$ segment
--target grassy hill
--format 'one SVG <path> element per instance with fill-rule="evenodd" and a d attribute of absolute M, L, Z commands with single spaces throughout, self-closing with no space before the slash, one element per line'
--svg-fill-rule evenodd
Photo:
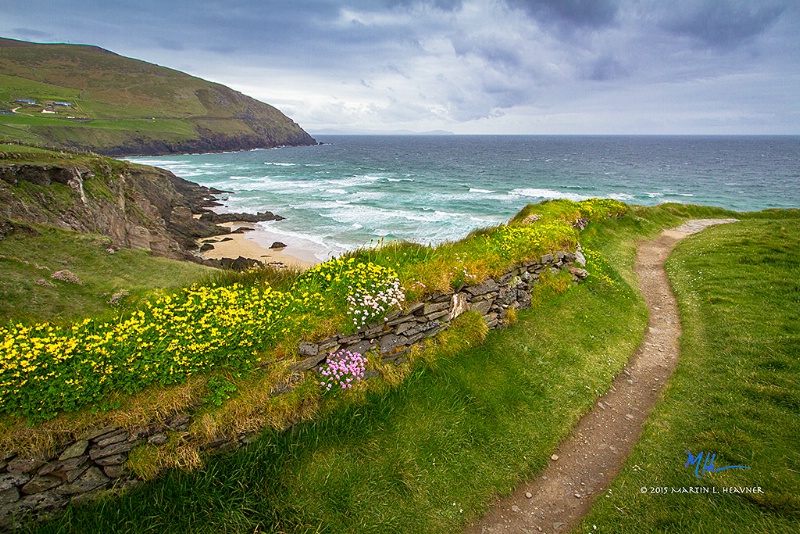
<path fill-rule="evenodd" d="M 283 145 L 308 145 L 316 143 L 313 138 L 277 109 L 219 84 L 209 82 L 172 69 L 121 56 L 94 46 L 58 44 L 39 44 L 0 38 L 0 138 L 90 150 L 109 155 L 120 155 L 266 148 Z"/>

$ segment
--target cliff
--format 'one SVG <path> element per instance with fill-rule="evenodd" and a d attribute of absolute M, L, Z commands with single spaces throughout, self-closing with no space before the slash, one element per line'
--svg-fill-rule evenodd
<path fill-rule="evenodd" d="M 184 180 L 165 170 L 133 164 L 95 155 L 60 153 L 31 148 L 0 145 L 0 224 L 4 229 L 0 234 L 12 231 L 16 223 L 46 224 L 82 232 L 91 232 L 109 236 L 116 246 L 151 250 L 155 255 L 177 259 L 201 261 L 191 253 L 196 247 L 196 239 L 230 232 L 227 228 L 218 226 L 211 220 L 199 218 L 214 204 L 213 195 L 222 192 Z M 267 212 L 263 219 L 279 218 Z"/>
<path fill-rule="evenodd" d="M 0 72 L 4 73 L 0 98 L 0 139 L 91 151 L 112 156 L 226 151 L 287 146 L 313 145 L 317 142 L 295 122 L 275 108 L 220 84 L 214 83 L 168 68 L 121 56 L 94 46 L 58 44 L 39 44 L 0 38 Z"/>

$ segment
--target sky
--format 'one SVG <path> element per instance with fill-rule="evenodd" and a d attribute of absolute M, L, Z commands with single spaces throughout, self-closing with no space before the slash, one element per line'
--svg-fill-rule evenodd
<path fill-rule="evenodd" d="M 97 45 L 120 54 L 165 66 L 226 85 L 279 108 L 311 133 L 353 133 L 442 130 L 462 134 L 800 134 L 800 0 L 229 0 L 222 2 L 203 0 L 0 0 L 0 36 L 23 40 Z"/>

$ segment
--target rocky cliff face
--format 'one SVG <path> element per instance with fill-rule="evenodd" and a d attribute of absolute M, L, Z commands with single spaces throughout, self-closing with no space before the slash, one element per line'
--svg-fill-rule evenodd
<path fill-rule="evenodd" d="M 12 228 L 15 222 L 47 224 L 77 231 L 98 233 L 109 236 L 116 246 L 151 250 L 155 255 L 178 259 L 199 260 L 190 253 L 196 248 L 196 239 L 226 233 L 230 230 L 198 217 L 214 204 L 213 195 L 221 192 L 186 181 L 163 169 L 128 164 L 103 158 L 88 163 L 60 163 L 47 165 L 5 162 L 0 158 L 0 219 Z"/>

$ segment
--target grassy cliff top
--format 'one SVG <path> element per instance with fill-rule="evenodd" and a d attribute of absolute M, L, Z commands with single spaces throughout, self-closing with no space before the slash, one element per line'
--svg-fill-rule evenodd
<path fill-rule="evenodd" d="M 0 136 L 54 145 L 86 148 L 109 154 L 167 152 L 202 149 L 216 150 L 314 144 L 314 140 L 293 121 L 275 108 L 222 85 L 204 80 L 179 71 L 122 56 L 95 46 L 63 44 L 39 44 L 0 38 L 0 109 L 6 112 L 0 116 Z"/>

